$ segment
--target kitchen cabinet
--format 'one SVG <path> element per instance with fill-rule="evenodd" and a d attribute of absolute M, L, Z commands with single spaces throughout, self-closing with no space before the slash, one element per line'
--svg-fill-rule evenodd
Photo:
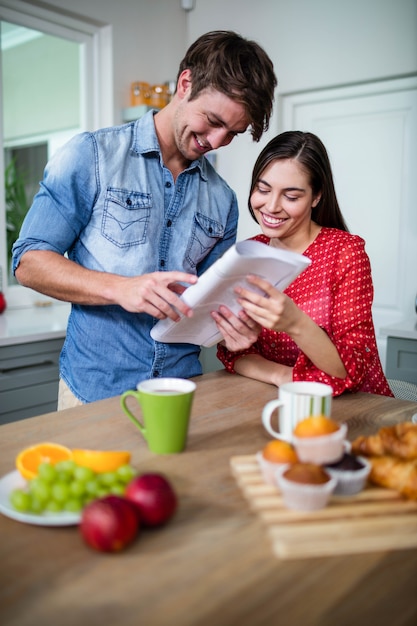
<path fill-rule="evenodd" d="M 405 320 L 397 324 L 381 329 L 382 333 L 387 336 L 386 375 L 388 379 L 400 380 L 412 383 L 417 385 L 417 318 Z"/>
<path fill-rule="evenodd" d="M 60 338 L 0 347 L 0 424 L 2 424 L 57 410 L 59 373 L 59 357 L 64 339 Z"/>
<path fill-rule="evenodd" d="M 65 337 L 70 305 L 61 303 L 43 307 L 31 307 L 12 310 L 7 309 L 0 317 L 0 425 L 56 410 L 58 394 L 59 374 L 59 357 Z"/>

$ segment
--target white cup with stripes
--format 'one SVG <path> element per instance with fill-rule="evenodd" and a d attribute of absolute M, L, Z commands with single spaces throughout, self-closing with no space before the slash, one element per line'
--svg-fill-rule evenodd
<path fill-rule="evenodd" d="M 306 381 L 299 381 L 282 384 L 279 388 L 278 393 L 278 399 L 268 402 L 265 406 L 262 413 L 262 421 L 263 425 L 269 434 L 275 438 L 291 441 L 296 424 L 300 421 L 312 415 L 320 415 L 331 416 L 332 399 L 333 391 L 331 386 L 322 383 Z M 276 411 L 278 416 L 273 418 Z M 277 424 L 277 430 L 273 425 Z"/>

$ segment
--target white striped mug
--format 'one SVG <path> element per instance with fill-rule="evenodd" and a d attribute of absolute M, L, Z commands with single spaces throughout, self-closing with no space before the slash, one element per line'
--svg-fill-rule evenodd
<path fill-rule="evenodd" d="M 269 434 L 276 438 L 291 441 L 294 429 L 298 422 L 312 415 L 319 415 L 331 416 L 332 397 L 333 391 L 331 386 L 321 383 L 305 381 L 292 382 L 281 385 L 278 392 L 278 399 L 268 402 L 265 406 L 262 413 L 262 421 L 265 428 Z M 277 422 L 278 430 L 274 429 L 271 423 L 273 414 L 277 409 L 278 415 Z"/>

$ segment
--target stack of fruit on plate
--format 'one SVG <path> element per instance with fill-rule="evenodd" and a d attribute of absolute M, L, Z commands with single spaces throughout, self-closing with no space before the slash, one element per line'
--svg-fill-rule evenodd
<path fill-rule="evenodd" d="M 284 503 L 288 508 L 307 511 L 316 510 L 326 506 L 332 494 L 343 495 L 352 495 L 362 490 L 366 483 L 370 468 L 369 462 L 364 457 L 352 455 L 349 451 L 349 445 L 345 438 L 347 430 L 346 424 L 340 424 L 325 415 L 308 416 L 296 425 L 291 442 L 277 439 L 268 443 L 261 452 L 257 452 L 257 459 L 265 482 L 274 485 L 281 491 Z"/>
<path fill-rule="evenodd" d="M 25 482 L 21 487 L 12 489 L 9 495 L 10 504 L 15 511 L 26 516 L 33 521 L 33 516 L 40 516 L 48 525 L 48 519 L 61 515 L 72 523 L 78 523 L 82 537 L 89 546 L 101 551 L 119 551 L 134 541 L 142 527 L 154 527 L 163 525 L 172 517 L 177 507 L 177 496 L 171 484 L 162 474 L 154 473 L 139 474 L 130 463 L 131 455 L 129 451 L 108 451 L 77 449 L 70 449 L 60 444 L 47 442 L 34 445 L 21 451 L 16 458 L 16 468 Z M 73 517 L 64 517 L 73 513 Z"/>

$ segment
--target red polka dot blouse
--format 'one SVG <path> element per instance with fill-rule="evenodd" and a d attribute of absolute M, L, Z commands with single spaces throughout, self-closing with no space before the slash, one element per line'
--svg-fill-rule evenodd
<path fill-rule="evenodd" d="M 344 379 L 334 377 L 317 368 L 286 333 L 273 331 L 263 328 L 256 343 L 246 350 L 238 352 L 230 352 L 223 345 L 218 345 L 217 356 L 229 372 L 234 373 L 234 363 L 239 357 L 250 354 L 258 354 L 269 360 L 293 367 L 293 381 L 315 381 L 332 385 L 335 397 L 346 391 L 355 392 L 359 391 L 389 396 L 393 396 L 383 372 L 378 353 L 372 316 L 373 288 L 370 263 L 363 238 L 338 229 L 322 227 L 321 231 L 304 253 L 313 262 L 286 288 L 285 293 L 328 334 L 336 347 L 348 374 Z M 262 234 L 251 238 L 269 245 L 269 238 Z"/>

